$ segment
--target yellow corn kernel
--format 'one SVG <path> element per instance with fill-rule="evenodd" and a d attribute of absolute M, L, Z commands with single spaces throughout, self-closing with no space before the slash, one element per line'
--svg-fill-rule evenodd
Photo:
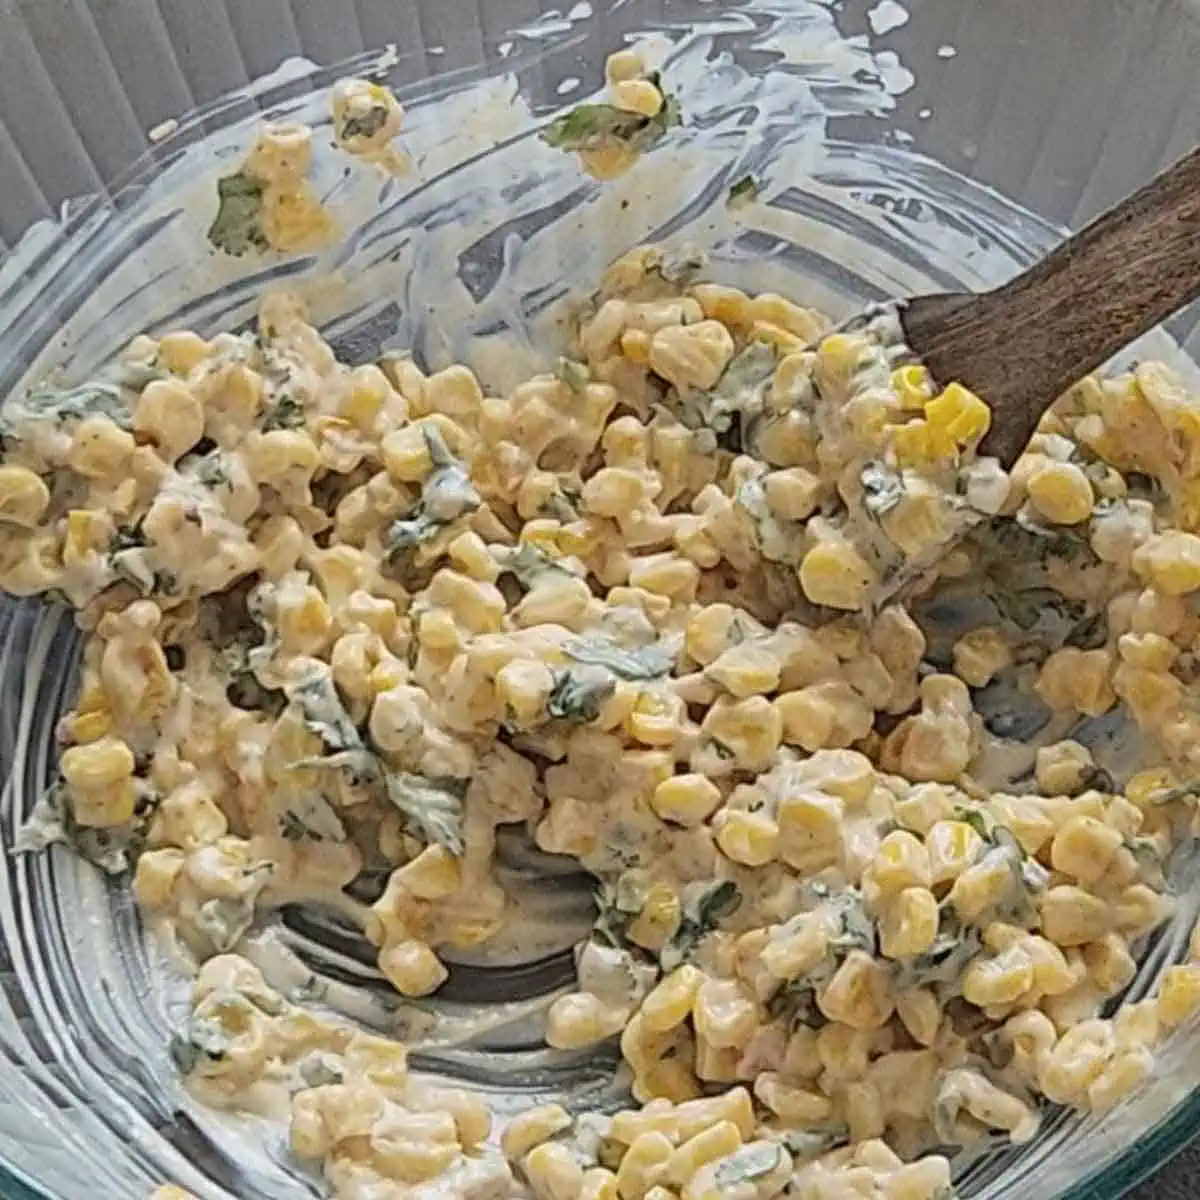
<path fill-rule="evenodd" d="M 148 850 L 138 857 L 134 879 L 134 889 L 139 906 L 147 911 L 165 908 L 170 904 L 175 885 L 184 868 L 185 854 L 175 846 Z"/>
<path fill-rule="evenodd" d="M 612 84 L 610 93 L 614 107 L 646 117 L 654 117 L 662 108 L 664 101 L 663 95 L 653 83 L 646 79 L 633 78 L 618 81 Z"/>
<path fill-rule="evenodd" d="M 752 1137 L 755 1126 L 755 1118 L 753 1105 L 749 1091 L 744 1086 L 737 1086 L 718 1095 L 679 1104 L 674 1114 L 673 1129 L 680 1142 L 685 1142 L 704 1129 L 721 1120 L 729 1120 L 737 1126 L 744 1140 Z"/>
<path fill-rule="evenodd" d="M 631 942 L 653 952 L 659 952 L 679 929 L 682 917 L 681 905 L 678 896 L 670 884 L 661 881 L 652 885 L 645 894 L 641 910 L 629 925 L 625 934 Z"/>
<path fill-rule="evenodd" d="M 834 382 L 844 386 L 858 368 L 868 347 L 865 338 L 858 334 L 832 333 L 821 339 L 816 349 L 816 370 L 827 382 Z"/>
<path fill-rule="evenodd" d="M 833 1114 L 833 1103 L 815 1090 L 811 1091 L 786 1082 L 775 1072 L 763 1072 L 757 1076 L 753 1086 L 754 1094 L 763 1105 L 776 1115 L 784 1126 L 797 1127 L 806 1127 L 823 1123 Z"/>
<path fill-rule="evenodd" d="M 766 292 L 757 295 L 751 303 L 751 311 L 754 319 L 768 323 L 785 330 L 805 343 L 815 343 L 820 337 L 826 323 L 820 314 L 811 309 L 804 308 L 776 293 Z"/>
<path fill-rule="evenodd" d="M 804 520 L 814 512 L 819 502 L 823 484 L 817 474 L 803 467 L 796 466 L 772 472 L 765 477 L 763 484 L 766 501 L 773 514 L 786 520 L 799 521 Z"/>
<path fill-rule="evenodd" d="M 1058 524 L 1076 524 L 1086 520 L 1091 516 L 1095 498 L 1091 483 L 1081 468 L 1075 464 L 1051 461 L 1033 473 L 1026 483 L 1030 502 L 1038 513 L 1045 519 Z"/>
<path fill-rule="evenodd" d="M 400 994 L 412 997 L 424 996 L 436 991 L 447 978 L 448 972 L 428 945 L 416 939 L 410 939 L 386 947 L 381 951 L 378 960 L 380 969 Z"/>
<path fill-rule="evenodd" d="M 393 430 L 386 434 L 380 442 L 380 451 L 384 466 L 390 476 L 401 482 L 417 483 L 423 481 L 432 469 L 432 460 L 422 424 L 418 423 Z"/>
<path fill-rule="evenodd" d="M 61 756 L 60 769 L 64 778 L 74 792 L 84 792 L 115 786 L 124 782 L 132 776 L 135 764 L 133 753 L 127 744 L 119 738 L 106 737 L 86 745 L 69 747 Z"/>
<path fill-rule="evenodd" d="M 925 417 L 932 430 L 940 431 L 961 446 L 976 442 L 986 434 L 991 425 L 991 411 L 987 404 L 959 383 L 951 383 L 937 396 L 925 404 Z"/>
<path fill-rule="evenodd" d="M 705 678 L 718 684 L 732 695 L 742 698 L 752 695 L 770 693 L 778 687 L 780 676 L 780 664 L 775 653 L 771 649 L 751 643 L 743 643 L 729 648 L 705 669 Z"/>
<path fill-rule="evenodd" d="M 508 1121 L 500 1138 L 501 1151 L 510 1162 L 519 1163 L 533 1148 L 572 1128 L 573 1121 L 569 1113 L 558 1104 L 548 1104 L 515 1116 Z"/>
<path fill-rule="evenodd" d="M 886 894 L 896 893 L 906 888 L 928 888 L 931 884 L 929 856 L 920 839 L 906 830 L 897 830 L 885 836 L 868 868 L 869 878 L 879 892 Z"/>
<path fill-rule="evenodd" d="M 934 1044 L 941 1022 L 941 1005 L 932 990 L 928 988 L 919 988 L 899 994 L 896 1001 L 896 1012 L 905 1029 L 918 1045 L 927 1047 Z"/>
<path fill-rule="evenodd" d="M 620 339 L 620 346 L 622 354 L 632 362 L 640 366 L 649 366 L 650 361 L 651 335 L 644 330 L 631 328 L 623 332 Z"/>
<path fill-rule="evenodd" d="M 447 898 L 459 889 L 461 882 L 461 869 L 459 861 L 449 850 L 440 845 L 430 845 L 420 852 L 417 856 L 394 873 L 394 877 L 413 895 L 420 899 L 433 901 Z"/>
<path fill-rule="evenodd" d="M 193 1194 L 176 1185 L 170 1184 L 157 1187 L 148 1200 L 195 1200 Z"/>
<path fill-rule="evenodd" d="M 83 744 L 97 741 L 109 733 L 112 727 L 111 715 L 106 711 L 94 711 L 75 714 L 70 721 L 70 739 L 76 744 Z"/>
<path fill-rule="evenodd" d="M 1184 595 L 1200 589 L 1200 536 L 1176 530 L 1155 535 L 1143 543 L 1135 552 L 1133 558 L 1134 569 L 1141 578 L 1166 595 L 1175 596 Z"/>
<path fill-rule="evenodd" d="M 578 1200 L 619 1200 L 619 1194 L 617 1190 L 617 1177 L 613 1172 L 603 1167 L 595 1167 L 584 1172 Z"/>
<path fill-rule="evenodd" d="M 611 1007 L 591 992 L 576 992 L 557 997 L 547 1013 L 546 1043 L 558 1049 L 576 1049 L 594 1044 L 612 1036 L 626 1026 L 626 1013 L 625 1009 Z"/>
<path fill-rule="evenodd" d="M 50 492 L 43 480 L 31 470 L 22 466 L 3 464 L 0 468 L 0 520 L 28 528 L 35 527 L 45 514 L 50 502 Z"/>
<path fill-rule="evenodd" d="M 678 1058 L 663 1058 L 652 1064 L 644 1072 L 634 1074 L 632 1089 L 633 1096 L 642 1104 L 662 1099 L 676 1104 L 693 1099 L 702 1093 L 699 1081 L 690 1066 Z"/>
<path fill-rule="evenodd" d="M 937 900 L 931 891 L 922 887 L 908 887 L 888 900 L 879 918 L 880 949 L 882 954 L 893 959 L 922 954 L 930 949 L 937 935 L 939 921 Z"/>
<path fill-rule="evenodd" d="M 761 1014 L 758 1006 L 737 980 L 706 978 L 698 989 L 693 1007 L 693 1018 L 697 1035 L 715 1047 L 720 1049 L 744 1047 L 761 1023 Z"/>
<path fill-rule="evenodd" d="M 847 955 L 830 981 L 818 994 L 817 1003 L 821 1011 L 828 1019 L 860 1032 L 872 1031 L 884 1027 L 894 1011 L 894 998 L 887 966 L 863 951 L 854 950 Z"/>
<path fill-rule="evenodd" d="M 710 388 L 715 384 L 734 353 L 735 345 L 731 334 L 720 322 L 707 319 L 690 325 L 669 325 L 657 330 L 652 337 L 649 362 L 653 372 L 680 388 Z"/>
<path fill-rule="evenodd" d="M 998 672 L 1007 666 L 1011 660 L 1011 652 L 1007 643 L 1000 631 L 994 628 L 981 628 L 968 632 L 953 645 L 954 673 L 971 687 L 977 688 L 986 686 Z"/>
<path fill-rule="evenodd" d="M 956 449 L 954 441 L 944 430 L 932 426 L 925 419 L 918 419 L 887 427 L 893 449 L 900 466 L 917 470 L 953 459 Z"/>
<path fill-rule="evenodd" d="M 687 1183 L 699 1169 L 709 1163 L 725 1157 L 740 1148 L 742 1141 L 741 1132 L 732 1121 L 720 1121 L 682 1144 L 673 1152 L 667 1164 L 665 1176 L 667 1181 L 680 1188 Z"/>
<path fill-rule="evenodd" d="M 163 335 L 158 344 L 157 353 L 159 363 L 173 374 L 186 375 L 206 360 L 212 352 L 210 344 L 193 331 L 171 331 Z"/>
<path fill-rule="evenodd" d="M 954 881 L 977 859 L 983 848 L 983 840 L 973 827 L 964 821 L 937 821 L 929 830 L 925 843 L 930 863 L 932 885 Z"/>
<path fill-rule="evenodd" d="M 799 579 L 805 595 L 813 603 L 828 607 L 851 611 L 861 608 L 867 593 L 877 582 L 874 571 L 853 546 L 846 542 L 823 540 L 814 545 L 804 556 L 799 571 Z"/>
<path fill-rule="evenodd" d="M 806 347 L 806 340 L 771 322 L 763 320 L 753 320 L 750 327 L 749 336 L 752 341 L 763 343 L 773 348 L 780 357 L 802 352 Z"/>
<path fill-rule="evenodd" d="M 647 1028 L 653 1032 L 660 1033 L 668 1032 L 682 1024 L 690 1016 L 694 1001 L 705 976 L 699 969 L 689 964 L 683 964 L 658 982 L 643 1001 L 640 1011 Z"/>
<path fill-rule="evenodd" d="M 957 877 L 949 894 L 949 899 L 960 916 L 967 920 L 974 920 L 1005 898 L 1012 886 L 1012 874 L 1009 862 L 1000 856 L 986 856 L 982 860 L 970 866 Z"/>
<path fill-rule="evenodd" d="M 1041 906 L 1041 922 L 1043 935 L 1061 947 L 1080 946 L 1097 940 L 1109 932 L 1113 918 L 1108 902 L 1072 884 L 1051 887 L 1043 896 Z"/>
<path fill-rule="evenodd" d="M 362 431 L 371 431 L 380 412 L 392 393 L 386 377 L 378 367 L 373 365 L 363 365 L 352 370 L 338 410 L 340 416 Z"/>
<path fill-rule="evenodd" d="M 894 369 L 891 374 L 891 383 L 899 398 L 901 410 L 923 412 L 926 404 L 934 396 L 934 386 L 927 368 L 922 364 L 909 364 Z"/>
<path fill-rule="evenodd" d="M 674 1151 L 671 1141 L 663 1133 L 649 1132 L 638 1136 L 623 1156 L 617 1171 L 617 1187 L 621 1200 L 643 1200 L 647 1192 L 665 1178 L 667 1165 Z"/>
<path fill-rule="evenodd" d="M 763 866 L 774 860 L 778 853 L 779 828 L 767 813 L 724 809 L 714 819 L 713 826 L 718 847 L 731 860 L 744 866 L 755 867 Z"/>
<path fill-rule="evenodd" d="M 664 820 L 686 827 L 695 827 L 703 824 L 720 805 L 722 798 L 719 788 L 704 775 L 688 773 L 673 776 L 657 784 L 649 802 L 657 815 Z"/>
<path fill-rule="evenodd" d="M 1085 886 L 1094 885 L 1107 871 L 1123 841 L 1121 833 L 1102 820 L 1090 816 L 1082 815 L 1070 819 L 1058 830 L 1051 845 L 1050 862 L 1056 871 L 1072 876 Z"/>
<path fill-rule="evenodd" d="M 72 815 L 78 824 L 92 827 L 109 828 L 124 824 L 131 820 L 136 808 L 138 795 L 136 787 L 131 777 L 117 783 L 72 793 Z"/>
<path fill-rule="evenodd" d="M 980 956 L 973 960 L 964 971 L 961 982 L 963 998 L 979 1007 L 1012 1003 L 1028 992 L 1034 983 L 1033 962 L 1021 946 L 1013 946 L 995 957 Z"/>
<path fill-rule="evenodd" d="M 545 1142 L 528 1152 L 522 1163 L 523 1172 L 537 1200 L 577 1200 L 583 1182 L 583 1168 L 566 1145 L 554 1142 Z"/>
<path fill-rule="evenodd" d="M 1171 1029 L 1185 1022 L 1200 1009 L 1200 966 L 1190 964 L 1181 966 L 1172 966 L 1165 971 L 1159 990 L 1156 1009 L 1159 1022 Z"/>
<path fill-rule="evenodd" d="M 695 285 L 689 293 L 700 305 L 704 316 L 709 319 L 714 319 L 731 328 L 738 328 L 748 326 L 752 319 L 751 301 L 745 293 L 738 289 L 721 284 L 705 283 Z"/>
<path fill-rule="evenodd" d="M 611 85 L 639 78 L 646 70 L 643 60 L 637 50 L 625 49 L 610 54 L 605 63 L 605 71 L 606 81 Z"/>

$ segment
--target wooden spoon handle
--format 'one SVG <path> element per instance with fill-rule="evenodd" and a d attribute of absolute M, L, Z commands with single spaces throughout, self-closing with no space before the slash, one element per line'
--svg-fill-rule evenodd
<path fill-rule="evenodd" d="M 1025 446 L 1042 412 L 1067 388 L 1200 293 L 1200 147 L 1058 247 L 1034 267 L 994 291 L 979 296 L 961 295 L 919 298 L 900 313 L 908 341 L 939 382 L 961 380 L 993 405 L 994 424 L 982 448 L 1011 463 Z"/>

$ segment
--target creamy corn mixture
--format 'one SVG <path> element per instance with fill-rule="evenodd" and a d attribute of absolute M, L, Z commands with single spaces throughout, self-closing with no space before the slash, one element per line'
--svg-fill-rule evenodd
<path fill-rule="evenodd" d="M 585 1200 L 948 1200 L 950 1152 L 986 1139 L 1028 1141 L 1046 1101 L 1101 1112 L 1149 1078 L 1159 1042 L 1200 1008 L 1200 940 L 1147 1000 L 1117 1005 L 1144 941 L 1172 912 L 1164 865 L 1193 835 L 1200 733 L 1200 405 L 1162 365 L 1080 385 L 1059 402 L 1011 473 L 976 451 L 991 422 L 986 400 L 953 383 L 939 391 L 882 318 L 843 332 L 786 298 L 709 283 L 695 255 L 641 247 L 610 268 L 554 367 L 497 396 L 461 365 L 430 373 L 402 354 L 358 367 L 339 362 L 295 294 L 264 295 L 255 333 L 140 336 L 102 379 L 8 397 L 2 416 L 0 583 L 11 594 L 61 597 L 87 633 L 77 706 L 62 719 L 60 772 L 25 835 L 26 850 L 60 840 L 111 872 L 131 871 L 141 911 L 197 964 L 192 1013 L 171 1044 L 175 1062 L 199 1098 L 226 1109 L 285 1116 L 293 1155 L 321 1167 L 335 1197 Z M 408 1073 L 404 1046 L 310 1011 L 237 952 L 256 915 L 286 902 L 333 899 L 377 948 L 380 971 L 405 998 L 436 993 L 456 951 L 486 952 L 514 917 L 493 862 L 497 827 L 520 825 L 540 849 L 575 859 L 598 881 L 595 932 L 578 950 L 577 986 L 546 1012 L 546 1042 L 571 1049 L 618 1037 L 632 1087 L 628 1108 L 609 1117 L 546 1106 L 495 1124 L 480 1096 Z M 232 253 L 327 235 L 327 218 L 304 184 L 312 147 L 306 129 L 266 130 L 242 170 L 255 203 L 231 215 L 227 177 L 214 241 Z M 546 134 L 602 173 L 651 145 L 668 100 L 638 60 L 610 65 L 613 105 Z M 400 110 L 356 82 L 335 94 L 339 144 L 386 164 Z M 1143 735 L 1140 770 L 1126 771 L 1089 747 L 1096 719 L 1119 710 Z M 386 877 L 371 904 L 343 889 Z"/>

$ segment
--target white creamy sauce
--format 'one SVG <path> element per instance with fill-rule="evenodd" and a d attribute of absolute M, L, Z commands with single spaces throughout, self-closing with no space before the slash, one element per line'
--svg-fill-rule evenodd
<path fill-rule="evenodd" d="M 696 241 L 710 250 L 716 278 L 752 289 L 772 289 L 839 316 L 859 308 L 862 288 L 893 296 L 926 289 L 936 272 L 978 287 L 1009 274 L 1004 208 L 981 203 L 982 190 L 899 150 L 850 149 L 829 139 L 830 121 L 842 116 L 884 116 L 914 79 L 894 54 L 840 34 L 831 8 L 815 1 L 763 0 L 654 37 L 667 83 L 680 97 L 688 121 L 651 156 L 621 179 L 601 185 L 581 177 L 574 159 L 541 145 L 515 73 L 594 15 L 588 3 L 516 30 L 498 48 L 512 74 L 463 86 L 446 97 L 408 101 L 403 143 L 414 164 L 408 176 L 383 183 L 365 169 L 343 179 L 340 162 L 319 160 L 313 177 L 343 236 L 297 283 L 333 339 L 379 320 L 387 345 L 413 349 L 431 370 L 456 361 L 472 366 L 490 389 L 501 393 L 544 366 L 578 290 L 623 250 L 668 229 L 672 243 Z M 196 252 L 212 212 L 212 174 L 228 168 L 247 144 L 251 123 L 244 122 L 187 148 L 138 201 L 141 219 L 164 219 L 172 228 L 99 283 L 30 371 L 31 379 L 47 376 L 69 346 L 71 375 L 80 379 L 137 331 L 174 325 L 185 311 L 191 324 L 229 327 L 249 316 L 257 288 L 242 264 Z M 269 1126 L 212 1112 L 178 1093 L 162 1049 L 163 1014 L 176 1024 L 191 983 L 160 951 L 132 947 L 129 922 L 114 926 L 104 883 L 55 850 L 56 906 L 73 915 L 69 944 L 72 963 L 39 968 L 107 984 L 106 995 L 89 1000 L 88 1048 L 78 1055 L 57 1037 L 56 1054 L 85 1080 L 92 1094 L 124 1103 L 93 1065 L 99 1034 L 145 1064 L 154 1088 L 174 1098 L 239 1164 L 249 1185 L 266 1198 L 294 1194 L 295 1179 L 279 1163 Z M 340 979 L 323 984 L 320 1001 L 340 1017 L 405 1036 L 415 1049 L 455 1047 L 538 1016 L 556 993 L 504 1004 L 386 1003 L 353 979 L 373 973 L 342 953 L 320 950 L 317 961 L 338 964 Z M 590 910 L 563 901 L 517 869 L 503 875 L 515 919 L 485 953 L 460 955 L 463 965 L 530 963 L 576 943 L 592 919 Z M 314 946 L 271 918 L 238 947 L 284 996 L 305 992 L 313 975 L 298 953 Z M 976 766 L 987 788 L 1020 787 L 1036 748 L 992 740 Z M 24 810 L 25 771 L 46 759 L 48 738 L 29 701 L 19 715 L 15 807 Z M 56 677 L 62 668 L 55 613 L 42 618 L 24 665 L 29 679 Z M 754 47 L 777 57 L 751 74 L 719 47 L 718 36 L 753 19 L 760 27 Z M 1094 749 L 1097 761 L 1121 778 L 1139 758 L 1139 746 L 1127 728 Z M 738 215 L 710 198 L 749 172 L 769 199 Z M 33 229 L 0 267 L 0 289 L 15 280 L 46 244 L 49 230 Z M 877 37 L 905 25 L 910 13 L 894 0 L 882 0 L 868 16 Z M 324 95 L 286 102 L 284 116 L 328 127 Z M 846 202 L 847 177 L 862 196 L 904 199 L 907 219 L 898 224 L 881 204 Z M 62 1020 L 47 994 L 33 995 L 33 1021 L 50 1034 Z M 314 64 L 291 59 L 271 75 L 270 85 L 308 77 Z M 358 925 L 363 907 L 334 889 L 324 899 Z M 353 74 L 395 61 L 393 49 L 353 63 Z M 529 1096 L 491 1093 L 489 1103 L 519 1111 Z M 15 944 L 17 971 L 38 973 Z M 560 96 L 580 86 L 572 75 L 556 84 Z M 139 975 L 130 976 L 123 957 L 137 952 Z M 165 268 L 164 241 L 179 259 Z M 831 201 L 847 219 L 828 220 Z M 136 1137 L 152 1136 L 140 1117 Z M 1160 336 L 1153 352 L 1171 351 Z"/>

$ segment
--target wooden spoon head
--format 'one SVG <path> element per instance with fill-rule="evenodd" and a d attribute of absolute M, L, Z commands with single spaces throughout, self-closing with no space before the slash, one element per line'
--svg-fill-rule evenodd
<path fill-rule="evenodd" d="M 906 344 L 924 364 L 939 387 L 959 381 L 986 402 L 992 410 L 992 424 L 978 451 L 997 458 L 1009 469 L 1025 449 L 1043 412 L 1059 396 L 1059 381 L 1053 371 L 1025 369 L 1022 365 L 1045 360 L 1009 340 L 995 310 L 996 304 L 993 294 L 947 293 L 914 298 L 900 305 L 898 313 Z"/>

